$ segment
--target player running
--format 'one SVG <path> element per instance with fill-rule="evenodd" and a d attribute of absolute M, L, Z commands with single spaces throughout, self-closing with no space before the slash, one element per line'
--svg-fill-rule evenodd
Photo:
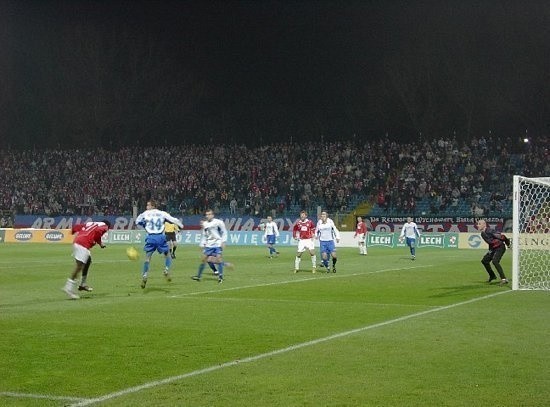
<path fill-rule="evenodd" d="M 143 290 L 146 286 L 151 257 L 156 250 L 165 256 L 165 268 L 163 273 L 167 281 L 171 282 L 171 276 L 169 271 L 172 263 L 172 259 L 169 255 L 169 249 L 164 231 L 165 231 L 165 222 L 167 221 L 176 225 L 183 230 L 183 225 L 181 221 L 167 213 L 156 208 L 157 204 L 153 199 L 147 202 L 146 210 L 136 218 L 136 224 L 145 228 L 147 235 L 145 241 L 144 249 L 146 256 L 143 266 L 141 287 Z"/>
<path fill-rule="evenodd" d="M 228 235 L 228 233 L 224 222 L 219 219 L 215 218 L 212 209 L 207 209 L 205 213 L 206 218 L 202 223 L 201 246 L 203 249 L 203 255 L 198 270 L 197 275 L 192 277 L 193 280 L 200 281 L 206 264 L 213 264 L 217 265 L 217 269 L 211 265 L 209 266 L 217 271 L 218 283 L 223 283 L 224 277 L 224 266 L 227 265 L 223 260 L 222 253 L 226 243 Z"/>

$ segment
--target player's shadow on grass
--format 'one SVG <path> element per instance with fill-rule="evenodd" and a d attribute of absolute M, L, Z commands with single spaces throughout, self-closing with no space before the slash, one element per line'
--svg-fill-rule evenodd
<path fill-rule="evenodd" d="M 167 288 L 158 287 L 152 286 L 154 287 L 147 287 L 144 289 L 142 289 L 142 293 L 144 294 L 156 292 L 161 292 L 167 294 L 171 292 L 172 291 Z"/>
<path fill-rule="evenodd" d="M 491 286 L 485 283 L 481 282 L 477 284 L 463 285 L 459 286 L 443 287 L 435 288 L 432 290 L 446 290 L 440 293 L 429 296 L 429 298 L 441 298 L 454 296 L 459 295 L 463 295 L 467 292 L 473 292 L 478 291 Z"/>

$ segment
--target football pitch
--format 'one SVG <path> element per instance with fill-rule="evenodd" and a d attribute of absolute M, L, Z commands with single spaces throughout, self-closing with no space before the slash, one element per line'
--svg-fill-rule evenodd
<path fill-rule="evenodd" d="M 126 257 L 124 244 L 92 249 L 93 262 L 87 283 L 95 289 L 78 300 L 69 300 L 61 289 L 74 265 L 70 245 L 1 244 L 0 251 L 0 406 L 400 406 L 549 406 L 550 395 L 550 296 L 548 292 L 512 292 L 509 287 L 485 284 L 487 276 L 480 262 L 484 251 L 466 250 L 418 249 L 416 261 L 411 261 L 406 249 L 369 249 L 369 256 L 359 256 L 357 249 L 340 248 L 337 273 L 311 272 L 310 255 L 304 254 L 300 273 L 294 274 L 294 248 L 283 248 L 279 257 L 270 260 L 264 247 L 227 247 L 226 260 L 235 264 L 235 270 L 227 270 L 223 285 L 207 270 L 202 282 L 192 281 L 201 255 L 198 246 L 180 246 L 172 268 L 173 280 L 169 284 L 162 276 L 163 261 L 155 254 L 145 290 L 140 289 L 141 261 L 131 262 Z M 511 251 L 503 259 L 504 270 L 511 278 Z"/>

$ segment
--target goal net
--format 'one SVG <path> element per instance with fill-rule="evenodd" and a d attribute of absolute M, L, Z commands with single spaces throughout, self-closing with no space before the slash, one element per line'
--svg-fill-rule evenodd
<path fill-rule="evenodd" d="M 528 178 L 515 175 L 513 183 L 513 237 L 512 241 L 513 257 L 513 278 L 512 289 L 517 290 L 550 290 L 550 177 L 534 178 Z"/>

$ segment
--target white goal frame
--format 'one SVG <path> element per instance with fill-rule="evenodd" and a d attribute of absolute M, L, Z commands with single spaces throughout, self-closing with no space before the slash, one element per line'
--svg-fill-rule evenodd
<path fill-rule="evenodd" d="M 527 238 L 525 235 L 530 232 L 525 232 L 525 208 L 521 207 L 523 195 L 522 186 L 527 183 L 544 187 L 550 191 L 550 177 L 544 177 L 530 178 L 517 175 L 513 176 L 513 224 L 512 247 L 512 277 L 513 275 L 512 286 L 512 290 L 550 290 L 550 279 L 541 283 L 533 285 L 529 284 L 524 284 L 522 278 L 522 266 L 521 257 L 523 254 L 520 249 L 522 249 L 521 242 Z M 544 231 L 541 233 L 537 233 L 537 238 L 542 236 L 542 240 L 550 239 L 550 235 Z M 542 260 L 544 263 L 545 257 L 544 247 L 542 250 Z M 546 272 L 550 273 L 550 263 Z M 542 267 L 546 266 L 543 263 Z"/>

